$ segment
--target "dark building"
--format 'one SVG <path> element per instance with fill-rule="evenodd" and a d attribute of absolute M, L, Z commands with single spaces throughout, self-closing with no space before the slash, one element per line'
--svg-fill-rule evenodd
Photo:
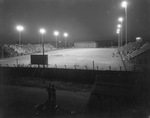
<path fill-rule="evenodd" d="M 97 48 L 97 43 L 93 41 L 87 41 L 85 42 L 75 42 L 74 45 L 75 48 Z"/>

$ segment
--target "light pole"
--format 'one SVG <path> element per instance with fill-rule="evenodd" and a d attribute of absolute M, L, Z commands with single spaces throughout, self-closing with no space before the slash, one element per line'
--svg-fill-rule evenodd
<path fill-rule="evenodd" d="M 118 35 L 118 52 L 119 50 L 119 45 L 120 37 L 119 39 L 120 35 L 120 29 L 118 28 L 116 32 Z"/>
<path fill-rule="evenodd" d="M 119 32 L 120 36 L 121 34 L 121 30 L 120 30 L 122 26 L 120 25 L 122 24 L 118 24 L 117 27 L 117 29 L 118 27 L 117 32 Z M 119 41 L 119 47 L 121 47 L 120 42 L 121 42 L 121 35 L 120 37 L 118 43 Z"/>
<path fill-rule="evenodd" d="M 121 24 L 122 28 L 121 26 L 120 36 L 121 34 L 120 43 L 120 48 L 122 45 L 122 33 L 123 27 L 122 29 L 123 25 L 122 27 L 123 18 L 121 17 L 119 17 L 118 20 Z"/>
<path fill-rule="evenodd" d="M 59 32 L 57 31 L 55 31 L 54 34 L 56 37 L 56 50 L 57 48 L 57 37 L 59 34 Z"/>
<path fill-rule="evenodd" d="M 128 36 L 127 31 L 127 3 L 128 5 L 127 1 L 123 1 L 121 5 L 125 10 L 125 14 L 126 26 L 126 55 L 127 53 L 127 40 L 128 42 L 127 38 L 127 34 Z"/>
<path fill-rule="evenodd" d="M 21 33 L 24 29 L 25 28 L 21 25 L 17 25 L 16 28 L 16 29 L 19 33 L 19 45 L 21 45 Z"/>
<path fill-rule="evenodd" d="M 43 34 L 45 34 L 46 30 L 42 28 L 38 31 L 40 31 L 42 38 L 42 42 L 43 54 L 44 56 L 44 43 L 43 38 Z"/>
<path fill-rule="evenodd" d="M 68 37 L 68 33 L 64 33 L 65 41 L 65 49 L 66 47 L 66 38 Z"/>
<path fill-rule="evenodd" d="M 3 45 L 0 46 L 1 47 L 1 51 L 2 55 L 1 54 L 1 58 L 2 60 L 4 56 L 3 55 Z"/>
<path fill-rule="evenodd" d="M 45 64 L 44 61 L 44 45 L 43 36 L 46 32 L 47 31 L 43 28 L 42 27 L 39 31 L 41 34 L 42 38 L 42 42 L 43 54 L 43 68 Z"/>

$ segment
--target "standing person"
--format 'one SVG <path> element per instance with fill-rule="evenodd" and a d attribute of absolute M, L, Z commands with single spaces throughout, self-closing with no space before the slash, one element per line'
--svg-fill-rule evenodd
<path fill-rule="evenodd" d="M 50 83 L 49 85 L 46 89 L 46 90 L 48 94 L 48 102 L 51 102 L 51 97 L 52 93 L 51 88 L 52 90 L 52 85 Z"/>
<path fill-rule="evenodd" d="M 51 92 L 51 101 L 54 106 L 56 105 L 56 89 L 54 85 L 52 85 Z"/>

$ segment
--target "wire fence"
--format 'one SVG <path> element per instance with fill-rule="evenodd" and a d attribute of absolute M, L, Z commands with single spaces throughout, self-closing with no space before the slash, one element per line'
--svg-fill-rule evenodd
<path fill-rule="evenodd" d="M 109 65 L 101 66 L 103 65 L 94 64 L 94 63 L 93 61 L 93 65 L 87 65 L 89 64 L 85 65 L 81 64 L 83 65 L 75 64 L 76 65 L 71 65 L 63 64 L 65 65 L 59 64 L 51 64 L 45 65 L 29 64 L 0 64 L 0 67 L 14 67 L 18 68 L 16 67 L 31 68 L 49 68 L 64 69 L 75 69 L 88 70 L 92 70 L 107 71 L 137 71 L 137 68 L 135 67 L 131 67 L 127 70 L 125 70 L 123 66 L 115 66 L 115 67 L 110 65 L 108 66 Z"/>

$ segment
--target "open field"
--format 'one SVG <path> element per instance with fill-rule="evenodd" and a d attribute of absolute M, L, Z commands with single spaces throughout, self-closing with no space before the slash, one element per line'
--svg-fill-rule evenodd
<path fill-rule="evenodd" d="M 93 60 L 94 62 L 94 69 L 101 70 L 106 70 L 110 69 L 109 67 L 111 66 L 111 70 L 119 70 L 121 66 L 122 71 L 123 70 L 125 70 L 125 69 L 119 54 L 115 53 L 117 52 L 117 49 L 115 48 L 98 48 L 92 49 L 94 48 L 88 49 L 90 48 L 86 48 L 82 49 L 67 49 L 51 51 L 46 53 L 44 53 L 48 55 L 48 66 L 51 68 L 55 67 L 55 63 L 56 64 L 58 68 L 65 68 L 65 64 L 67 68 L 75 68 L 74 65 L 76 65 L 76 68 L 82 69 L 86 69 L 86 65 L 87 67 L 87 69 L 93 69 Z M 9 58 L 1 60 L 0 59 L 0 64 L 4 65 L 8 64 L 10 66 L 14 66 L 14 64 L 17 64 L 26 65 L 30 64 L 30 55 L 23 55 L 25 56 L 21 56 Z"/>

